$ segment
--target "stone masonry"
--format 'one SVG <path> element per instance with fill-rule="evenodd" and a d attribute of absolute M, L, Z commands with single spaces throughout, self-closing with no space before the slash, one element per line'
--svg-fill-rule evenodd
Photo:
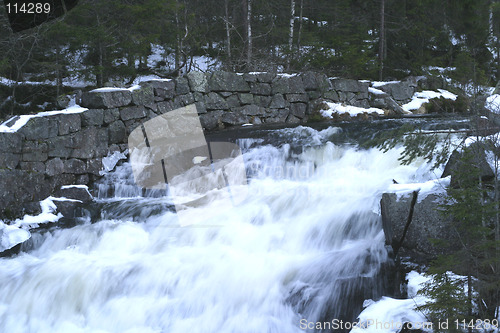
<path fill-rule="evenodd" d="M 219 71 L 211 73 L 192 72 L 183 77 L 172 80 L 159 80 L 144 82 L 136 89 L 104 89 L 83 93 L 79 104 L 89 110 L 79 113 L 58 114 L 32 118 L 16 132 L 0 132 L 0 219 L 12 219 L 26 213 L 35 213 L 39 208 L 38 202 L 57 192 L 62 185 L 77 184 L 90 184 L 100 177 L 102 158 L 115 151 L 124 152 L 127 148 L 128 135 L 143 122 L 180 107 L 195 103 L 204 129 L 208 131 L 249 123 L 253 124 L 278 123 L 298 124 L 306 122 L 318 103 L 325 100 L 363 107 L 377 106 L 390 108 L 391 103 L 381 103 L 380 96 L 371 96 L 368 89 L 369 82 L 344 79 L 328 79 L 325 75 L 309 72 L 298 75 L 285 75 L 266 73 L 239 74 Z M 402 87 L 394 84 L 383 89 L 387 94 L 384 100 L 392 100 L 391 93 L 396 95 L 393 101 L 409 96 L 413 93 L 414 87 L 402 81 Z M 7 124 L 12 124 L 17 120 L 12 118 Z"/>

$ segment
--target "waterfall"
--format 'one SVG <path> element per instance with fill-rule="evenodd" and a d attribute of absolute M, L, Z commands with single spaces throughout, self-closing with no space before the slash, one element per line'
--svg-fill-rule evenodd
<path fill-rule="evenodd" d="M 0 259 L 0 332 L 118 332 L 122 333 L 175 332 L 231 333 L 260 332 L 303 332 L 298 323 L 304 319 L 308 321 L 354 320 L 364 299 L 380 297 L 385 292 L 384 272 L 388 259 L 379 213 L 379 200 L 384 190 L 396 179 L 402 183 L 437 178 L 422 161 L 406 166 L 399 165 L 399 148 L 385 154 L 375 149 L 363 150 L 350 143 L 334 141 L 342 131 L 334 126 L 320 131 L 301 126 L 296 128 L 270 131 L 265 139 L 240 139 L 248 180 L 248 196 L 244 202 L 236 205 L 214 200 L 201 207 L 192 207 L 193 225 L 181 228 L 167 192 L 146 193 L 134 185 L 129 162 L 106 175 L 98 187 L 102 213 L 98 220 L 66 229 L 49 229 L 35 234 L 34 249 L 14 257 Z M 207 213 L 217 213 L 217 226 L 205 226 L 203 220 Z"/>

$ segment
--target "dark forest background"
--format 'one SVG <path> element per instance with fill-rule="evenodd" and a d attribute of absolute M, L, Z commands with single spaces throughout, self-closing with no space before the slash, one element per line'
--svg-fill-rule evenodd
<path fill-rule="evenodd" d="M 80 0 L 77 6 L 62 17 L 26 31 L 14 33 L 9 26 L 6 13 L 0 0 L 0 77 L 12 80 L 8 85 L 0 85 L 0 111 L 9 109 L 11 114 L 21 112 L 24 103 L 38 104 L 43 98 L 51 100 L 71 89 L 63 80 L 68 77 L 79 77 L 91 86 L 102 86 L 119 81 L 123 84 L 131 83 L 136 76 L 154 73 L 163 77 L 173 77 L 197 69 L 196 57 L 207 57 L 213 60 L 215 68 L 233 71 L 276 71 L 293 72 L 313 70 L 332 76 L 374 80 L 397 79 L 408 76 L 429 73 L 429 66 L 450 67 L 449 77 L 465 84 L 471 81 L 486 85 L 495 85 L 499 78 L 500 32 L 500 2 L 493 0 L 221 0 Z M 161 59 L 152 66 L 147 59 L 158 46 L 162 50 Z M 20 83 L 27 80 L 51 83 L 21 88 Z"/>

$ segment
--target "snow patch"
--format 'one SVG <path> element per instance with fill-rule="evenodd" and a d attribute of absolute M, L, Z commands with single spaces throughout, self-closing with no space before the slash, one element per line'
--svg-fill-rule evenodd
<path fill-rule="evenodd" d="M 338 104 L 340 103 L 324 102 L 330 107 L 326 110 L 322 110 L 320 111 L 323 117 L 332 118 L 333 113 L 341 114 L 348 113 L 351 117 L 355 116 L 359 114 L 368 113 L 372 113 L 374 112 L 381 115 L 384 115 L 384 111 L 380 109 L 376 108 L 363 108 L 354 106 L 346 105 Z"/>
<path fill-rule="evenodd" d="M 12 133 L 16 132 L 25 125 L 32 118 L 49 116 L 61 114 L 68 114 L 81 113 L 89 109 L 81 107 L 78 105 L 73 105 L 68 108 L 63 110 L 53 111 L 47 111 L 32 115 L 27 115 L 15 116 L 6 121 L 0 125 L 0 132 L 8 133 Z"/>
<path fill-rule="evenodd" d="M 409 103 L 403 105 L 402 108 L 406 111 L 418 110 L 423 104 L 428 103 L 430 99 L 442 97 L 446 99 L 456 100 L 458 96 L 446 90 L 438 89 L 438 91 L 428 91 L 428 90 L 420 92 L 415 93 L 412 99 Z"/>
<path fill-rule="evenodd" d="M 423 287 L 423 283 L 427 282 L 429 278 L 417 272 L 413 271 L 407 274 L 408 284 L 408 295 L 412 299 L 395 299 L 388 297 L 383 297 L 377 302 L 370 300 L 364 302 L 365 308 L 358 317 L 357 321 L 362 324 L 350 331 L 354 333 L 364 332 L 369 333 L 394 333 L 400 331 L 404 323 L 409 322 L 413 324 L 415 328 L 418 328 L 428 321 L 422 313 L 415 310 L 415 307 L 423 305 L 430 300 L 426 297 L 417 295 L 417 292 Z M 423 331 L 431 331 L 423 327 Z"/>
<path fill-rule="evenodd" d="M 389 84 L 400 83 L 400 81 L 373 81 L 372 83 L 372 87 L 379 87 Z"/>
<path fill-rule="evenodd" d="M 157 75 L 142 75 L 144 76 L 140 76 L 134 79 L 133 84 L 134 85 L 140 85 L 138 84 L 142 82 L 153 81 L 162 81 L 167 82 L 172 80 L 170 79 L 168 79 L 162 78 Z"/>
<path fill-rule="evenodd" d="M 65 185 L 60 187 L 62 188 L 60 189 L 65 189 L 76 188 L 85 189 L 87 193 L 88 193 L 91 198 L 92 196 L 89 190 L 87 185 Z M 54 198 L 54 200 L 62 201 L 58 199 L 66 199 L 66 201 L 70 201 L 74 199 L 58 198 Z M 77 201 L 82 202 L 79 200 L 74 200 Z"/>
<path fill-rule="evenodd" d="M 0 222 L 0 252 L 2 252 L 12 248 L 17 245 L 29 239 L 31 236 L 30 232 L 13 225 L 8 225 L 1 221 Z"/>
<path fill-rule="evenodd" d="M 30 215 L 25 215 L 22 219 L 18 219 L 14 222 L 14 226 L 22 227 L 27 226 L 31 228 L 34 227 L 38 227 L 39 224 L 52 223 L 57 221 L 63 216 L 61 213 L 55 214 L 57 207 L 53 201 L 74 201 L 73 199 L 57 198 L 50 196 L 44 200 L 40 201 L 40 205 L 42 212 L 38 215 L 34 216 Z"/>
<path fill-rule="evenodd" d="M 430 66 L 426 68 L 423 69 L 427 69 L 429 71 L 438 71 L 440 73 L 455 71 L 456 69 L 456 67 L 444 67 L 434 66 Z"/>
<path fill-rule="evenodd" d="M 428 195 L 433 194 L 443 194 L 446 192 L 446 188 L 450 185 L 451 176 L 447 177 L 433 180 L 431 180 L 421 183 L 395 184 L 391 184 L 388 189 L 388 192 L 393 193 L 397 195 L 398 200 L 403 196 L 413 192 L 414 191 L 419 191 L 418 200 L 416 201 L 420 202 L 425 199 Z"/>
<path fill-rule="evenodd" d="M 500 113 L 500 95 L 498 94 L 494 94 L 490 96 L 489 96 L 486 101 L 485 106 L 487 109 L 494 113 Z"/>
<path fill-rule="evenodd" d="M 369 86 L 368 91 L 371 93 L 375 95 L 385 95 L 386 93 L 384 91 L 371 87 L 370 88 Z"/>
<path fill-rule="evenodd" d="M 22 219 L 18 219 L 13 222 L 13 224 L 9 225 L 0 220 L 0 252 L 2 252 L 12 248 L 17 245 L 27 240 L 31 237 L 30 229 L 36 228 L 41 224 L 57 222 L 63 215 L 60 213 L 55 214 L 57 209 L 54 201 L 59 201 L 76 202 L 80 203 L 83 201 L 61 197 L 54 197 L 50 196 L 42 201 L 40 201 L 41 213 L 35 216 L 26 214 Z M 69 186 L 64 186 L 61 188 L 74 187 L 85 186 L 83 185 L 71 185 Z"/>
<path fill-rule="evenodd" d="M 112 92 L 121 91 L 125 91 L 129 90 L 127 88 L 111 87 L 102 87 L 104 88 L 99 88 L 91 90 L 90 92 Z"/>
<path fill-rule="evenodd" d="M 288 78 L 297 76 L 299 74 L 294 73 L 296 74 L 282 73 L 278 73 L 277 76 L 282 77 Z"/>

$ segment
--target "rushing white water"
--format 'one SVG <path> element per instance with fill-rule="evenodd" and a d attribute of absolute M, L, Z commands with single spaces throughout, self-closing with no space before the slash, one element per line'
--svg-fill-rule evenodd
<path fill-rule="evenodd" d="M 130 167 L 125 164 L 102 184 L 100 193 L 113 193 L 114 198 L 102 199 L 108 211 L 99 222 L 34 235 L 35 249 L 12 258 L 0 259 L 0 332 L 204 332 L 287 332 L 304 332 L 298 325 L 302 318 L 312 321 L 352 316 L 364 298 L 382 296 L 384 281 L 379 272 L 387 257 L 379 215 L 379 201 L 382 193 L 395 179 L 402 183 L 424 181 L 435 177 L 424 162 L 402 167 L 398 162 L 399 150 L 392 150 L 385 154 L 377 150 L 361 150 L 349 145 L 338 146 L 324 140 L 338 129 L 328 129 L 321 132 L 300 127 L 293 130 L 282 130 L 291 143 L 274 147 L 270 145 L 252 147 L 258 140 L 241 140 L 249 176 L 249 195 L 244 203 L 235 207 L 223 202 L 212 202 L 192 215 L 201 221 L 208 210 L 220 210 L 219 227 L 206 227 L 202 224 L 179 228 L 169 199 L 156 195 L 144 198 L 131 182 Z M 294 138 L 301 138 L 302 152 L 295 149 Z M 115 191 L 109 191 L 110 183 L 115 183 Z"/>

